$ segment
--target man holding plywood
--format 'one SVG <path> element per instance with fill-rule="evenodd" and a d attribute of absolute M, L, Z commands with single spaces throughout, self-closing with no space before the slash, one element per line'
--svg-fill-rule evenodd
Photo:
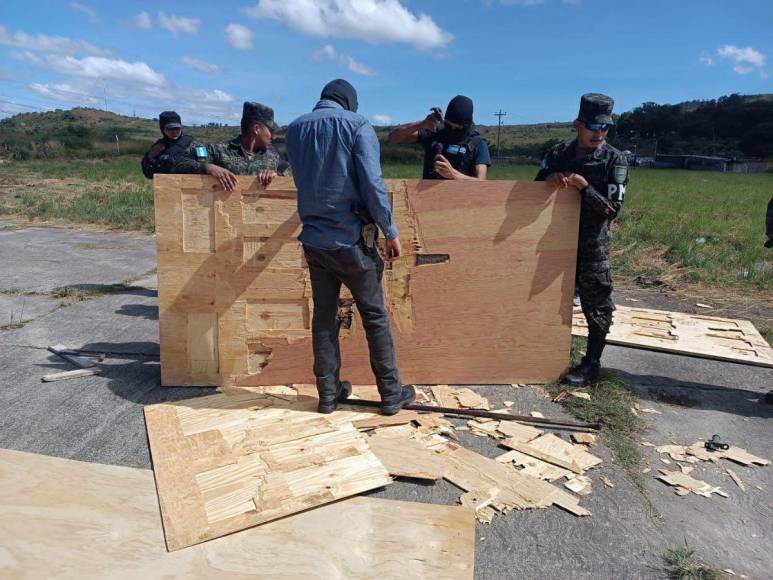
<path fill-rule="evenodd" d="M 606 142 L 607 133 L 614 122 L 612 115 L 614 101 L 608 96 L 596 93 L 582 95 L 578 116 L 574 123 L 577 139 L 556 145 L 544 158 L 536 180 L 549 182 L 562 187 L 572 186 L 580 191 L 581 203 L 576 278 L 582 309 L 588 324 L 588 341 L 587 352 L 580 365 L 572 369 L 563 380 L 572 386 L 584 386 L 597 380 L 600 372 L 600 361 L 615 309 L 612 297 L 612 283 L 609 252 L 611 240 L 609 224 L 621 211 L 626 186 L 629 180 L 627 162 L 622 153 Z"/>
<path fill-rule="evenodd" d="M 340 380 L 340 357 L 338 308 L 341 284 L 349 288 L 360 312 L 367 338 L 371 365 L 382 401 L 382 413 L 392 415 L 415 399 L 414 388 L 402 386 L 397 366 L 394 342 L 384 298 L 382 279 L 384 265 L 376 246 L 378 230 L 384 234 L 386 259 L 392 261 L 400 258 L 402 251 L 385 186 L 381 176 L 378 140 L 372 127 L 364 117 L 357 114 L 358 103 L 356 90 L 346 80 L 338 79 L 326 84 L 313 111 L 298 118 L 288 126 L 286 141 L 298 194 L 298 211 L 303 227 L 300 237 L 311 277 L 314 312 L 312 323 L 312 341 L 314 356 L 314 369 L 321 413 L 331 413 L 351 392 L 351 384 Z"/>

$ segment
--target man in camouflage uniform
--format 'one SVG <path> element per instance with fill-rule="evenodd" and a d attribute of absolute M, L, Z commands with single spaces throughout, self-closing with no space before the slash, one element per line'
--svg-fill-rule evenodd
<path fill-rule="evenodd" d="M 550 182 L 561 187 L 573 186 L 580 191 L 581 199 L 576 281 L 581 300 L 581 306 L 589 327 L 587 352 L 580 365 L 572 369 L 564 378 L 564 382 L 574 386 L 584 386 L 598 379 L 600 368 L 600 361 L 615 308 L 612 299 L 612 284 L 609 251 L 611 241 L 609 224 L 620 212 L 628 179 L 627 161 L 620 151 L 606 143 L 606 135 L 613 122 L 611 115 L 614 101 L 606 95 L 591 93 L 582 96 L 578 118 L 573 124 L 578 136 L 574 140 L 556 145 L 543 160 L 536 180 Z"/>
<path fill-rule="evenodd" d="M 244 102 L 241 123 L 241 134 L 227 143 L 217 143 L 195 148 L 193 155 L 176 165 L 176 173 L 197 173 L 214 175 L 226 190 L 233 190 L 237 184 L 235 175 L 258 175 L 263 185 L 267 186 L 278 173 L 283 174 L 290 167 L 272 144 L 273 136 L 277 128 L 274 118 L 274 110 L 257 102 Z"/>
<path fill-rule="evenodd" d="M 175 167 L 179 161 L 187 157 L 192 157 L 195 152 L 195 148 L 201 146 L 188 135 L 184 135 L 180 116 L 174 111 L 164 111 L 159 116 L 159 126 L 163 137 L 155 142 L 151 148 L 142 158 L 141 165 L 143 173 L 148 179 L 152 179 L 155 173 L 173 173 Z"/>

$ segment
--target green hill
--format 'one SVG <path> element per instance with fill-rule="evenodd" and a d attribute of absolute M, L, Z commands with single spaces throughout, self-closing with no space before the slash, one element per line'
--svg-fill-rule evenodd
<path fill-rule="evenodd" d="M 610 142 L 621 148 L 635 149 L 644 154 L 651 149 L 661 153 L 720 153 L 768 157 L 773 155 L 773 94 L 732 95 L 709 101 L 692 101 L 671 105 L 648 103 L 620 115 L 618 125 L 609 135 Z M 69 110 L 19 114 L 0 121 L 0 158 L 14 159 L 100 157 L 115 155 L 119 146 L 121 154 L 142 155 L 160 135 L 157 120 L 125 116 L 98 109 L 76 108 Z M 487 140 L 494 154 L 534 162 L 553 144 L 572 137 L 571 121 L 525 125 L 502 125 L 500 139 L 501 151 L 496 151 L 497 125 L 480 125 L 476 128 Z M 382 143 L 382 158 L 388 162 L 416 162 L 422 159 L 422 150 L 417 146 L 395 146 L 385 143 L 390 127 L 376 127 L 377 133 Z M 201 142 L 212 142 L 228 140 L 239 133 L 239 126 L 212 125 L 189 127 L 185 130 Z M 281 133 L 277 139 L 278 148 L 284 148 Z"/>

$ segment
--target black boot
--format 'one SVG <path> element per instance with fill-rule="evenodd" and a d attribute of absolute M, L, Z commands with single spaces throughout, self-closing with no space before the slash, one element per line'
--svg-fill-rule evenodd
<path fill-rule="evenodd" d="M 321 397 L 318 406 L 318 413 L 328 414 L 335 411 L 338 403 L 346 400 L 352 394 L 352 384 L 348 381 L 340 381 L 335 398 L 331 399 Z"/>
<path fill-rule="evenodd" d="M 563 378 L 562 382 L 574 387 L 584 387 L 598 380 L 600 373 L 600 361 L 602 353 L 606 344 L 606 333 L 599 333 L 591 331 L 589 335 L 586 355 L 583 358 L 579 366 L 573 367 L 567 375 Z"/>
<path fill-rule="evenodd" d="M 580 364 L 572 369 L 563 378 L 562 383 L 566 384 L 573 387 L 584 387 L 597 380 L 600 373 L 600 363 L 597 361 L 587 361 L 585 356 Z"/>
<path fill-rule="evenodd" d="M 416 398 L 416 393 L 414 387 L 410 385 L 403 386 L 400 394 L 396 400 L 387 402 L 382 400 L 381 410 L 384 415 L 395 415 L 404 407 L 414 402 Z"/>

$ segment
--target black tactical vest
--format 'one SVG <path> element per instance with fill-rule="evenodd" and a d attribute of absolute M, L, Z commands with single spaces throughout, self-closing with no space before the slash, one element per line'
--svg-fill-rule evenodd
<path fill-rule="evenodd" d="M 469 129 L 461 141 L 448 142 L 433 139 L 425 155 L 422 179 L 443 179 L 433 171 L 434 159 L 437 154 L 442 154 L 450 163 L 454 169 L 468 176 L 475 177 L 475 160 L 477 149 L 483 139 L 476 130 Z"/>
<path fill-rule="evenodd" d="M 168 139 L 165 139 L 166 143 L 166 148 L 158 156 L 156 164 L 157 167 L 156 172 L 161 173 L 170 173 L 172 169 L 176 164 L 178 160 L 186 154 L 193 140 L 191 136 L 187 135 L 183 135 L 178 139 L 170 144 Z"/>

